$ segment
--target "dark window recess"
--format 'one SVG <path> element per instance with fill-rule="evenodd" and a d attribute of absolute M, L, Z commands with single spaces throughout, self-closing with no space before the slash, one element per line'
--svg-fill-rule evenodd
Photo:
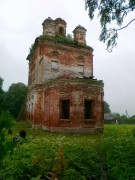
<path fill-rule="evenodd" d="M 59 33 L 60 35 L 64 35 L 64 28 L 62 27 L 59 28 Z"/>
<path fill-rule="evenodd" d="M 84 119 L 91 119 L 93 116 L 93 101 L 91 100 L 85 100 L 84 107 Z"/>
<path fill-rule="evenodd" d="M 69 119 L 70 117 L 70 101 L 68 100 L 61 100 L 60 103 L 60 119 Z"/>

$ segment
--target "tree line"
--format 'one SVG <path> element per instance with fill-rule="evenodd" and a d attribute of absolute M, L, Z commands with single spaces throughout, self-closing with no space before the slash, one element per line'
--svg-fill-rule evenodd
<path fill-rule="evenodd" d="M 2 111 L 6 111 L 8 112 L 16 119 L 22 116 L 25 112 L 25 102 L 27 94 L 27 86 L 24 84 L 20 82 L 11 84 L 8 90 L 9 91 L 4 91 L 3 88 L 3 81 L 4 81 L 0 76 L 0 115 Z"/>

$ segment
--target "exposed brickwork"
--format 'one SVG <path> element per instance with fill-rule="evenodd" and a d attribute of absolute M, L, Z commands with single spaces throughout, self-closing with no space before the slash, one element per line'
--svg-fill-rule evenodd
<path fill-rule="evenodd" d="M 54 30 L 54 24 L 56 24 L 56 30 L 49 34 L 50 37 L 52 33 L 53 39 L 49 39 L 46 33 L 49 33 L 48 29 L 44 29 L 44 36 L 40 36 L 35 42 L 33 52 L 28 56 L 29 64 L 29 90 L 27 100 L 27 114 L 28 118 L 32 123 L 34 127 L 41 127 L 48 130 L 52 132 L 57 131 L 63 132 L 80 133 L 93 133 L 102 132 L 103 128 L 103 82 L 93 79 L 93 49 L 90 47 L 85 45 L 83 46 L 80 44 L 85 44 L 85 34 L 86 30 L 81 26 L 75 27 L 74 33 L 77 33 L 84 31 L 84 34 L 82 34 L 84 42 L 82 43 L 78 38 L 78 43 L 69 43 L 53 41 L 55 40 L 53 36 L 59 32 L 59 27 L 66 27 L 66 22 L 59 18 L 54 21 L 50 19 L 45 20 L 43 24 L 47 24 L 44 28 L 48 28 L 49 21 L 50 23 L 49 30 L 51 31 L 50 27 L 52 24 L 52 30 Z M 66 113 L 61 111 L 66 108 L 66 112 L 69 115 L 63 115 L 61 119 L 61 113 Z M 65 101 L 69 102 L 64 106 Z M 78 31 L 79 27 L 82 30 Z M 78 34 L 76 37 L 80 37 Z M 77 32 L 75 31 L 77 28 Z"/>

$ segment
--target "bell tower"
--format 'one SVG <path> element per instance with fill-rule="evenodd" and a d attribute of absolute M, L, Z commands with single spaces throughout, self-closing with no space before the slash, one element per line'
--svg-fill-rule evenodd
<path fill-rule="evenodd" d="M 67 24 L 63 19 L 59 18 L 58 17 L 55 21 L 56 25 L 56 35 L 65 36 L 66 36 L 66 24 Z"/>
<path fill-rule="evenodd" d="M 66 35 L 66 31 L 67 23 L 61 18 L 52 19 L 49 17 L 42 22 L 43 28 L 43 34 L 36 38 L 32 47 L 26 59 L 29 61 L 29 79 L 27 99 L 27 112 L 27 119 L 31 122 L 33 127 L 38 127 L 42 128 L 51 132 L 78 133 L 84 133 L 88 134 L 99 133 L 103 131 L 104 114 L 103 103 L 103 97 L 104 93 L 103 88 L 104 85 L 102 81 L 97 79 L 93 78 L 93 48 L 87 45 L 86 44 L 86 29 L 80 25 L 76 27 L 73 31 L 74 39 Z"/>
<path fill-rule="evenodd" d="M 43 26 L 43 35 L 51 36 L 55 36 L 56 24 L 54 20 L 49 17 L 46 19 L 45 20 L 42 24 Z"/>
<path fill-rule="evenodd" d="M 76 27 L 73 32 L 74 36 L 74 40 L 81 44 L 86 44 L 86 29 L 82 26 L 80 25 Z"/>

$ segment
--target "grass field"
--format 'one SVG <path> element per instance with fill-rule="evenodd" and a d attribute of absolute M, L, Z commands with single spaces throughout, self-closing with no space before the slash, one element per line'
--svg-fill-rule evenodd
<path fill-rule="evenodd" d="M 37 129 L 31 128 L 31 126 L 29 122 L 24 121 L 17 123 L 16 123 L 13 129 L 13 133 L 14 135 L 20 131 L 22 129 L 26 131 L 28 139 L 29 137 L 42 138 L 40 137 L 45 138 L 50 136 L 57 137 L 57 136 L 61 137 L 63 136 L 67 138 L 72 138 L 74 141 L 74 137 L 78 137 L 78 139 L 86 139 L 86 140 L 90 138 L 90 139 L 92 138 L 99 139 L 104 136 L 104 137 L 113 136 L 111 137 L 122 136 L 127 134 L 131 134 L 133 129 L 135 128 L 135 124 L 120 124 L 122 125 L 116 124 L 105 124 L 104 126 L 104 130 L 103 134 L 93 135 L 87 135 L 73 134 L 55 133 L 50 133 L 44 130 L 39 128 Z"/>
<path fill-rule="evenodd" d="M 112 131 L 112 133 L 116 133 L 117 135 L 121 135 L 129 133 L 131 133 L 134 128 L 135 128 L 135 124 L 111 124 L 109 125 L 105 124 L 104 127 L 104 134 L 107 135 L 111 133 Z"/>
<path fill-rule="evenodd" d="M 22 122 L 16 123 L 13 129 L 13 134 L 7 136 L 7 140 L 12 140 L 13 136 L 21 130 L 25 130 L 27 135 L 25 139 L 20 139 L 16 144 L 12 152 L 8 152 L 3 161 L 3 167 L 1 171 L 2 176 L 0 176 L 0 179 L 6 180 L 7 179 L 11 180 L 32 179 L 32 180 L 47 179 L 51 178 L 53 180 L 56 178 L 60 180 L 102 180 L 135 180 L 135 137 L 132 131 L 135 129 L 135 125 L 104 125 L 104 134 L 94 135 L 66 134 L 62 133 L 50 133 L 45 131 L 41 129 L 33 129 L 29 123 L 24 121 Z M 10 145 L 6 147 L 10 149 Z"/>

